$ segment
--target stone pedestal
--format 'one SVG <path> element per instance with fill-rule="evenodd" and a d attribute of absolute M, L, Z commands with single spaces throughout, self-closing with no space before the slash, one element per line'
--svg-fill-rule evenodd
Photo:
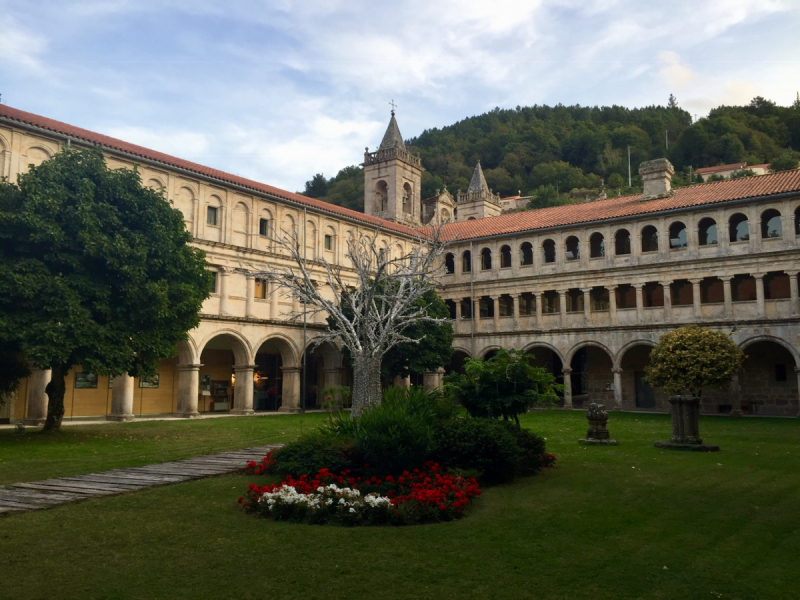
<path fill-rule="evenodd" d="M 655 442 L 656 447 L 671 449 L 708 452 L 719 451 L 719 446 L 704 444 L 699 434 L 699 398 L 691 396 L 672 396 L 668 399 L 671 405 L 672 416 L 673 434 L 669 442 Z"/>
<path fill-rule="evenodd" d="M 587 418 L 589 425 L 586 437 L 579 440 L 579 443 L 593 445 L 618 445 L 619 442 L 610 438 L 610 434 L 607 429 L 608 414 L 604 406 L 592 402 L 588 407 Z"/>

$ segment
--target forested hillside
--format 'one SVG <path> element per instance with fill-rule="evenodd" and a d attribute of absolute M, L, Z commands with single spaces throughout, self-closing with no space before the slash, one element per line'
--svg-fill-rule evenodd
<path fill-rule="evenodd" d="M 604 177 L 607 195 L 625 194 L 641 188 L 637 168 L 641 161 L 667 156 L 676 168 L 675 185 L 689 184 L 689 169 L 739 162 L 751 164 L 774 163 L 776 169 L 795 167 L 800 145 L 800 99 L 789 107 L 782 107 L 759 96 L 746 106 L 720 106 L 693 124 L 689 113 L 679 107 L 671 96 L 668 105 L 631 109 L 623 107 L 541 106 L 496 109 L 486 114 L 465 119 L 453 125 L 424 131 L 420 136 L 406 141 L 411 151 L 421 156 L 423 166 L 422 197 L 427 197 L 446 185 L 451 192 L 467 187 L 476 162 L 480 159 L 489 186 L 503 196 L 521 194 L 534 196 L 533 207 L 571 202 L 568 192 L 577 189 L 597 189 Z M 306 183 L 304 194 L 357 210 L 363 210 L 363 172 L 359 166 L 348 166 L 330 179 L 319 173 Z M 631 189 L 627 187 L 628 145 L 633 176 Z"/>

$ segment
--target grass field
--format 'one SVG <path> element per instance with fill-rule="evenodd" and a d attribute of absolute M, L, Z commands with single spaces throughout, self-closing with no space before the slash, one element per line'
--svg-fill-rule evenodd
<path fill-rule="evenodd" d="M 584 413 L 556 411 L 526 415 L 522 424 L 543 434 L 559 460 L 556 468 L 510 485 L 486 489 L 467 518 L 448 524 L 402 528 L 340 528 L 285 524 L 255 519 L 238 511 L 236 499 L 251 478 L 238 475 L 213 478 L 0 519 L 0 598 L 99 598 L 109 599 L 148 598 L 410 598 L 705 599 L 800 598 L 800 420 L 702 418 L 701 434 L 723 450 L 715 454 L 682 453 L 653 448 L 653 441 L 670 437 L 668 416 L 613 413 L 609 426 L 620 447 L 582 447 L 575 442 L 586 431 Z M 58 438 L 26 434 L 18 443 L 11 433 L 0 432 L 0 474 L 36 471 L 27 479 L 186 456 L 192 453 L 285 440 L 320 421 L 321 416 L 309 415 L 178 423 L 147 423 L 68 429 Z"/>

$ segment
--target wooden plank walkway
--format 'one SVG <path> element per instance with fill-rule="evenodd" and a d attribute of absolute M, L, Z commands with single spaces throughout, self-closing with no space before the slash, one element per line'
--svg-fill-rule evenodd
<path fill-rule="evenodd" d="M 132 491 L 235 472 L 244 468 L 248 461 L 260 461 L 267 452 L 282 445 L 277 444 L 190 458 L 185 460 L 118 469 L 96 473 L 0 486 L 0 515 L 43 509 L 65 503 L 119 494 Z"/>

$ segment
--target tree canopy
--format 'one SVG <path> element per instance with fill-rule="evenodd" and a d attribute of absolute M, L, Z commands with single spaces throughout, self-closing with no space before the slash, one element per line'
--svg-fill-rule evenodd
<path fill-rule="evenodd" d="M 211 278 L 203 252 L 190 246 L 191 237 L 185 228 L 181 212 L 171 206 L 159 192 L 143 187 L 137 169 L 109 170 L 100 149 L 67 149 L 19 177 L 18 184 L 0 182 L 0 338 L 18 344 L 36 367 L 52 370 L 46 428 L 58 428 L 63 414 L 64 377 L 72 365 L 80 365 L 84 370 L 113 377 L 126 373 L 137 376 L 154 374 L 159 359 L 175 355 L 176 346 L 199 321 L 198 310 L 210 292 Z"/>
<path fill-rule="evenodd" d="M 742 161 L 752 165 L 772 162 L 792 151 L 800 151 L 800 101 L 786 108 L 758 96 L 748 106 L 720 106 L 695 122 L 687 111 L 680 108 L 678 100 L 671 95 L 666 106 L 650 106 L 642 108 L 545 105 L 494 110 L 441 128 L 434 128 L 406 141 L 410 151 L 419 154 L 426 170 L 422 176 L 422 198 L 429 197 L 446 185 L 451 192 L 467 188 L 476 163 L 480 158 L 488 185 L 503 196 L 522 195 L 541 196 L 541 186 L 551 186 L 557 190 L 559 204 L 575 200 L 563 194 L 577 188 L 598 189 L 601 177 L 606 179 L 606 192 L 610 195 L 632 193 L 642 188 L 637 166 L 645 160 L 666 157 L 677 167 L 673 185 L 688 185 L 687 170 Z M 349 165 L 330 180 L 318 175 L 306 184 L 305 194 L 356 210 L 363 210 L 363 169 Z M 628 145 L 631 151 L 632 187 L 627 187 Z M 538 202 L 530 208 L 537 208 L 545 204 Z"/>

